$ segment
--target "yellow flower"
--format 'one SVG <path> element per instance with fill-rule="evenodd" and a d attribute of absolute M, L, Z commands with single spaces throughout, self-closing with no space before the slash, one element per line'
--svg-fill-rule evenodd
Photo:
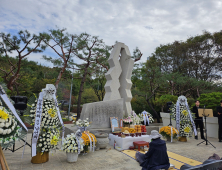
<path fill-rule="evenodd" d="M 183 110 L 182 113 L 185 117 L 186 116 L 188 115 L 188 111 L 187 110 Z"/>
<path fill-rule="evenodd" d="M 56 116 L 56 112 L 55 109 L 50 108 L 48 111 L 48 113 L 52 118 Z"/>
<path fill-rule="evenodd" d="M 185 129 L 184 127 L 184 132 L 189 133 L 190 131 L 190 127 L 186 127 Z"/>
<path fill-rule="evenodd" d="M 58 140 L 57 136 L 53 136 L 53 137 L 50 142 L 52 146 L 53 145 L 57 145 L 57 144 L 59 140 Z"/>
<path fill-rule="evenodd" d="M 71 116 L 71 118 L 75 121 L 76 121 L 76 117 Z"/>
<path fill-rule="evenodd" d="M 5 119 L 3 120 L 7 120 L 9 117 L 9 116 L 5 111 L 0 109 L 0 118 Z"/>

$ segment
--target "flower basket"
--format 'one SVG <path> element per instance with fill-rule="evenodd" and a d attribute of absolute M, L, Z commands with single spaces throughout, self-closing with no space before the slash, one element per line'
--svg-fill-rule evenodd
<path fill-rule="evenodd" d="M 159 133 L 166 139 L 168 140 L 166 141 L 171 141 L 171 126 L 165 126 L 161 128 Z M 179 132 L 178 131 L 178 130 L 173 127 L 172 126 L 173 138 L 173 139 L 177 139 L 177 136 Z"/>
<path fill-rule="evenodd" d="M 180 138 L 179 136 L 179 141 L 182 142 L 187 142 L 187 137 L 185 136 L 181 136 Z"/>
<path fill-rule="evenodd" d="M 35 164 L 39 164 L 44 163 L 49 161 L 49 152 L 43 152 L 43 155 L 42 152 L 38 152 L 38 150 L 36 156 L 32 157 L 31 162 L 31 163 Z"/>
<path fill-rule="evenodd" d="M 68 152 L 70 153 L 66 153 L 67 157 L 67 162 L 71 163 L 76 162 L 77 162 L 78 157 L 78 153 L 72 153 Z"/>
<path fill-rule="evenodd" d="M 72 133 L 65 138 L 63 142 L 62 150 L 65 152 L 66 152 L 67 158 L 67 162 L 72 163 L 72 162 L 76 162 L 78 157 L 78 154 L 80 154 L 80 152 L 84 150 L 84 142 L 82 138 L 81 139 L 82 135 L 82 134 L 80 130 L 76 130 L 78 131 L 74 134 L 75 133 Z"/>

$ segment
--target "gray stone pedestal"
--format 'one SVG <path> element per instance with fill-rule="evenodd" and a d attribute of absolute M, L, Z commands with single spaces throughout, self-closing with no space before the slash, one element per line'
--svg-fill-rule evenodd
<path fill-rule="evenodd" d="M 111 128 L 110 119 L 110 117 L 118 117 L 118 121 L 123 118 L 123 104 L 124 100 L 122 99 L 118 99 L 116 100 L 104 101 L 85 104 L 84 103 L 80 118 L 81 120 L 88 118 L 91 123 L 90 125 L 90 129 L 98 128 L 100 129 L 107 128 Z"/>

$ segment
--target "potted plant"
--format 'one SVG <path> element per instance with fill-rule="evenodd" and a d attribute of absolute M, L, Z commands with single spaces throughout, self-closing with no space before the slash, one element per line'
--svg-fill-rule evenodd
<path fill-rule="evenodd" d="M 94 151 L 94 150 L 96 146 L 97 140 L 95 136 L 96 135 L 92 135 L 94 134 L 87 132 L 89 131 L 84 131 L 82 134 L 82 138 L 84 141 L 84 146 L 85 144 L 84 149 L 84 154 L 86 154 L 89 150 L 90 147 L 90 151 Z"/>
<path fill-rule="evenodd" d="M 74 125 L 78 126 L 78 127 L 82 133 L 83 132 L 86 131 L 87 127 L 91 126 L 90 125 L 90 123 L 87 117 L 85 120 L 78 119 L 76 122 L 76 118 L 72 117 Z"/>
<path fill-rule="evenodd" d="M 123 123 L 124 127 L 130 127 L 130 124 L 134 123 L 133 122 L 133 121 L 129 115 L 128 117 L 127 117 L 123 119 Z"/>
<path fill-rule="evenodd" d="M 83 151 L 84 144 L 84 140 L 80 137 L 82 137 L 81 131 L 79 130 L 75 133 L 76 134 L 72 133 L 65 138 L 63 142 L 62 149 L 65 153 L 66 151 L 67 158 L 67 162 L 71 163 L 76 162 L 77 162 L 78 156 L 78 154 L 82 151 Z"/>
<path fill-rule="evenodd" d="M 166 141 L 171 141 L 171 135 L 173 135 L 173 139 L 177 139 L 177 136 L 179 132 L 178 131 L 178 130 L 171 126 L 165 126 L 161 128 L 159 133 L 165 138 L 168 140 Z M 171 127 L 172 129 L 172 134 L 171 131 Z"/>

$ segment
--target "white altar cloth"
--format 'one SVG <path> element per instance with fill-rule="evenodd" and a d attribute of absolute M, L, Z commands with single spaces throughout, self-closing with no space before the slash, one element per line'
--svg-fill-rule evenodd
<path fill-rule="evenodd" d="M 128 148 L 131 146 L 133 146 L 133 142 L 138 141 L 142 141 L 151 142 L 151 137 L 150 139 L 149 135 L 143 135 L 139 137 L 135 137 L 127 136 L 124 138 L 118 137 L 117 135 L 109 134 L 109 144 L 112 146 L 114 146 L 114 139 L 116 142 L 116 146 L 118 146 L 122 148 L 124 150 L 130 149 Z"/>

